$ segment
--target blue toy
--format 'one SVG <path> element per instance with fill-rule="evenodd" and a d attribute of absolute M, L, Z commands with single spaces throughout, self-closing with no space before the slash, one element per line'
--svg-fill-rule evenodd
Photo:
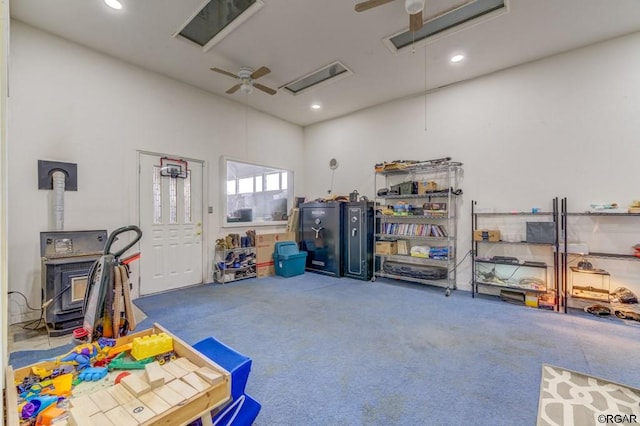
<path fill-rule="evenodd" d="M 27 419 L 35 416 L 48 407 L 53 404 L 57 403 L 58 398 L 54 396 L 43 396 L 32 399 L 23 406 L 21 413 L 22 419 Z"/>
<path fill-rule="evenodd" d="M 82 381 L 97 381 L 103 378 L 107 375 L 108 371 L 107 367 L 93 367 L 89 368 L 85 368 L 78 376 L 78 379 Z"/>

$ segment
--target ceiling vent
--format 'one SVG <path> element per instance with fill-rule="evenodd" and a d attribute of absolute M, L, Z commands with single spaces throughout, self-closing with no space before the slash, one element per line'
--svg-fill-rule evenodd
<path fill-rule="evenodd" d="M 198 11 L 191 16 L 178 32 L 174 33 L 174 37 L 181 37 L 202 47 L 205 52 L 225 37 L 265 5 L 261 0 L 208 0 Z"/>
<path fill-rule="evenodd" d="M 299 78 L 285 85 L 280 87 L 280 89 L 285 89 L 286 92 L 293 95 L 298 95 L 313 89 L 330 83 L 353 74 L 354 73 L 338 60 L 313 72 L 305 76 Z"/>
<path fill-rule="evenodd" d="M 463 5 L 434 17 L 425 22 L 421 29 L 415 32 L 408 30 L 402 32 L 384 39 L 385 44 L 395 53 L 400 53 L 403 49 L 422 41 L 429 42 L 453 33 L 460 30 L 507 12 L 506 0 L 473 0 Z"/>

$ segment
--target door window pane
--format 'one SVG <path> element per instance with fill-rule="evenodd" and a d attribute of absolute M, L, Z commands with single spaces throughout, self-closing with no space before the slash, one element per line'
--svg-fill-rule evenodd
<path fill-rule="evenodd" d="M 169 224 L 177 224 L 177 178 L 169 177 Z"/>
<path fill-rule="evenodd" d="M 191 209 L 191 172 L 187 170 L 187 176 L 183 180 L 184 214 L 184 224 L 192 224 Z"/>
<path fill-rule="evenodd" d="M 152 185 L 153 189 L 153 224 L 162 224 L 162 207 L 161 203 L 162 185 L 162 181 L 160 173 L 160 166 L 154 166 L 153 169 Z"/>

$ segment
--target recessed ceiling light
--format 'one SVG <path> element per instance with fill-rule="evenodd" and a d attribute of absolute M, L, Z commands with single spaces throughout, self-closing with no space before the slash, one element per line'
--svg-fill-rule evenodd
<path fill-rule="evenodd" d="M 456 54 L 450 58 L 450 61 L 453 63 L 457 63 L 462 61 L 465 57 L 464 55 L 460 54 Z"/>
<path fill-rule="evenodd" d="M 122 4 L 117 0 L 104 0 L 105 4 L 114 9 L 118 10 L 122 9 Z"/>
<path fill-rule="evenodd" d="M 321 105 L 318 103 L 315 103 L 311 104 L 311 109 L 314 110 L 319 110 L 321 109 Z"/>

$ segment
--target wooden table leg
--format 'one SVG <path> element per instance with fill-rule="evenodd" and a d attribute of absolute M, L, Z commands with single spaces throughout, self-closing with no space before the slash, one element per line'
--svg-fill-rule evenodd
<path fill-rule="evenodd" d="M 201 417 L 202 425 L 205 426 L 213 426 L 213 424 L 212 417 L 210 412 L 207 413 Z"/>

